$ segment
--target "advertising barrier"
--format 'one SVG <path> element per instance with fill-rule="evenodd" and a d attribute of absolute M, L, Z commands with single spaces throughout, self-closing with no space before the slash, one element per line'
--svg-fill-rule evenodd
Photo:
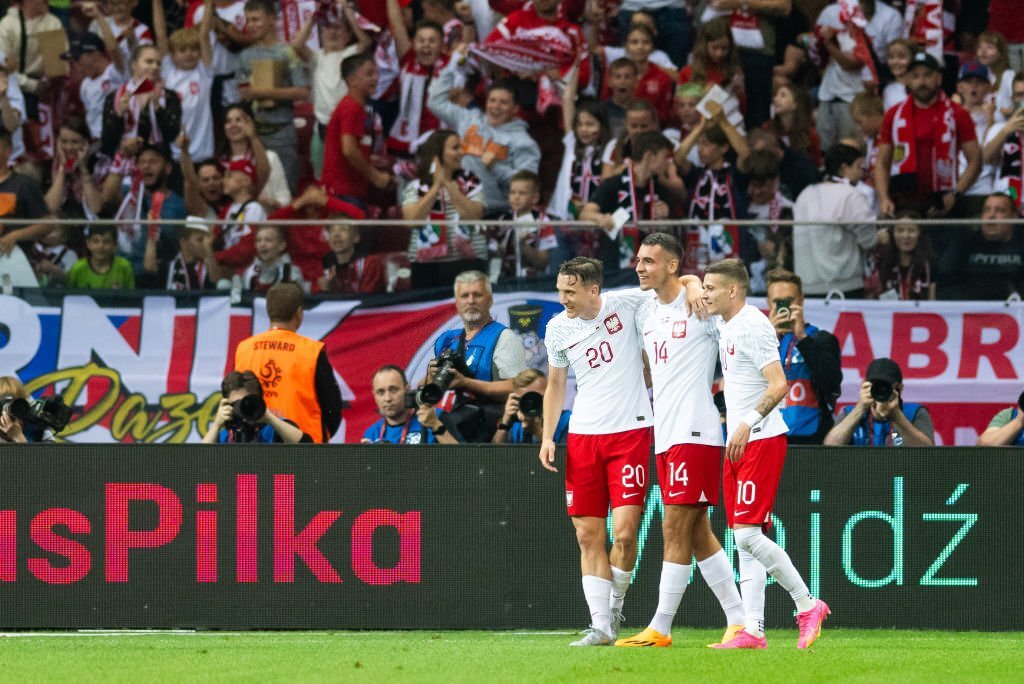
<path fill-rule="evenodd" d="M 31 445 L 6 449 L 0 464 L 0 596 L 2 629 L 152 628 L 271 629 L 536 629 L 585 627 L 588 616 L 581 589 L 575 535 L 564 508 L 563 476 L 542 470 L 532 447 L 226 446 L 149 445 L 127 448 L 96 445 Z M 1024 630 L 1020 544 L 1013 543 L 1023 478 L 1019 449 L 790 449 L 770 534 L 786 548 L 814 595 L 825 597 L 833 610 L 829 626 L 1002 630 Z M 639 535 L 640 555 L 625 610 L 629 625 L 645 624 L 656 606 L 662 544 L 660 495 L 652 486 Z M 687 626 L 724 626 L 721 610 L 696 569 L 675 624 Z M 786 592 L 769 580 L 767 614 L 769 625 L 793 626 L 793 604 Z M 719 506 L 710 509 L 712 527 L 735 562 L 735 546 Z"/>
<path fill-rule="evenodd" d="M 246 306 L 232 305 L 226 296 L 193 299 L 129 294 L 112 301 L 84 295 L 38 295 L 32 301 L 0 295 L 0 374 L 16 373 L 37 394 L 60 393 L 77 412 L 62 438 L 75 442 L 198 442 L 216 411 L 220 380 L 232 367 L 235 347 L 242 340 L 269 327 L 263 299 Z M 855 402 L 864 372 L 873 357 L 890 356 L 904 369 L 906 400 L 926 404 L 932 413 L 939 444 L 973 445 L 996 411 L 1013 404 L 1024 387 L 1024 304 L 995 302 L 907 302 L 807 300 L 805 320 L 838 336 L 845 378 L 840 403 Z M 438 334 L 460 324 L 451 299 L 397 302 L 392 297 L 366 300 L 324 300 L 309 303 L 300 333 L 324 342 L 347 404 L 342 428 L 334 441 L 358 442 L 366 427 L 377 419 L 371 388 L 372 373 L 386 363 L 403 367 L 414 384 L 424 376 Z M 547 321 L 562 310 L 553 291 L 496 293 L 492 316 L 521 335 L 529 366 L 548 370 L 543 338 Z"/>

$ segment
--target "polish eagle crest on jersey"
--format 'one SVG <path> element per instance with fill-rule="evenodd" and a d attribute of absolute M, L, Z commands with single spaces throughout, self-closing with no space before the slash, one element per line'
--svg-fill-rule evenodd
<path fill-rule="evenodd" d="M 672 329 L 672 339 L 682 339 L 686 337 L 687 321 L 685 320 L 681 320 L 679 321 L 674 321 Z"/>
<path fill-rule="evenodd" d="M 603 322 L 609 334 L 615 334 L 619 332 L 624 328 L 619 318 L 617 313 L 613 313 L 605 318 Z"/>

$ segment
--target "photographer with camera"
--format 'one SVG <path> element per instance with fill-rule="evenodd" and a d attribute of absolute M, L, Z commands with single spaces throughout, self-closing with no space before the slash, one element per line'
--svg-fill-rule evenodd
<path fill-rule="evenodd" d="M 543 398 L 547 385 L 547 378 L 539 369 L 527 368 L 521 372 L 512 380 L 513 390 L 506 401 L 503 415 L 492 440 L 496 444 L 539 444 L 543 437 Z M 566 443 L 571 410 L 562 410 L 553 438 L 556 443 Z"/>
<path fill-rule="evenodd" d="M 521 339 L 512 330 L 491 318 L 492 290 L 487 275 L 479 271 L 465 271 L 456 276 L 454 285 L 455 307 L 464 326 L 443 332 L 434 343 L 435 359 L 431 361 L 428 370 L 427 383 L 437 384 L 446 394 L 441 406 L 449 414 L 445 422 L 453 431 L 458 442 L 490 443 L 508 396 L 513 389 L 512 378 L 526 368 L 525 353 Z"/>
<path fill-rule="evenodd" d="M 986 429 L 978 438 L 977 446 L 1024 446 L 1024 391 L 1018 397 L 1016 406 L 1006 408 L 998 412 L 992 419 Z"/>
<path fill-rule="evenodd" d="M 776 269 L 767 274 L 767 300 L 769 307 L 769 319 L 775 329 L 779 342 L 780 357 L 788 384 L 788 395 L 779 408 L 789 429 L 787 440 L 789 444 L 820 444 L 834 423 L 833 414 L 836 402 L 840 394 L 843 375 L 838 340 L 829 332 L 818 328 L 804 321 L 804 300 L 801 277 L 785 269 Z"/>
<path fill-rule="evenodd" d="M 825 437 L 824 446 L 934 446 L 934 427 L 928 410 L 923 405 L 902 401 L 903 381 L 901 368 L 890 358 L 877 358 L 869 364 L 857 404 L 841 409 L 839 416 L 840 420 Z"/>
<path fill-rule="evenodd" d="M 281 418 L 268 409 L 264 401 L 262 383 L 252 371 L 232 371 L 223 379 L 221 387 L 222 398 L 216 415 L 202 441 L 207 444 L 226 443 L 311 443 L 313 439 L 292 422 Z"/>
<path fill-rule="evenodd" d="M 0 443 L 25 443 L 54 442 L 56 434 L 65 428 L 71 417 L 71 409 L 65 405 L 60 397 L 49 397 L 38 400 L 33 400 L 20 379 L 15 376 L 0 376 Z"/>
<path fill-rule="evenodd" d="M 365 444 L 387 443 L 392 444 L 442 444 L 451 445 L 459 443 L 443 423 L 435 406 L 442 396 L 435 385 L 428 384 L 415 390 L 410 390 L 404 371 L 396 365 L 385 365 L 376 371 L 372 380 L 373 395 L 379 412 L 382 417 L 367 428 L 361 440 Z"/>

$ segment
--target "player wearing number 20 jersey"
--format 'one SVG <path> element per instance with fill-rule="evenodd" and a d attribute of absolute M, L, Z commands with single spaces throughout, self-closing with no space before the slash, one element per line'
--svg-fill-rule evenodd
<path fill-rule="evenodd" d="M 637 532 L 649 479 L 651 407 L 645 388 L 641 348 L 634 322 L 636 309 L 652 295 L 636 290 L 601 294 L 603 275 L 600 260 L 578 257 L 561 264 L 556 285 L 565 311 L 548 322 L 545 338 L 549 360 L 549 385 L 544 397 L 544 436 L 539 456 L 543 466 L 552 471 L 555 452 L 553 430 L 563 406 L 568 367 L 576 374 L 577 393 L 569 426 L 565 487 L 567 509 L 575 527 L 580 548 L 584 592 L 592 618 L 592 629 L 573 646 L 608 646 L 615 640 L 621 620 L 621 608 L 637 555 Z M 610 554 L 606 546 L 606 521 L 610 503 L 612 510 L 614 541 Z"/>
<path fill-rule="evenodd" d="M 723 472 L 723 491 L 727 520 L 739 548 L 741 589 L 746 610 L 745 629 L 718 648 L 767 648 L 764 634 L 764 597 L 767 571 L 790 593 L 796 605 L 799 630 L 798 648 L 808 648 L 820 635 L 822 623 L 830 611 L 824 602 L 809 595 L 808 589 L 786 552 L 763 533 L 773 506 L 786 454 L 786 426 L 777 405 L 788 394 L 788 384 L 779 359 L 776 333 L 766 316 L 756 308 L 745 303 L 750 278 L 742 261 L 728 259 L 708 266 L 704 280 L 704 297 L 709 313 L 721 315 L 719 349 L 725 380 L 728 437 Z"/>

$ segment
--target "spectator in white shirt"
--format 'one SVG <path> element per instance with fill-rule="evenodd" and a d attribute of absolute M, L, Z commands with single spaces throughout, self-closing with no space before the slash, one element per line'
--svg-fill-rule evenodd
<path fill-rule="evenodd" d="M 102 132 L 102 123 L 104 102 L 107 95 L 122 85 L 125 79 L 123 74 L 108 56 L 103 38 L 96 34 L 85 32 L 76 40 L 71 42 L 69 51 L 62 55 L 63 59 L 76 62 L 77 67 L 82 76 L 79 92 L 80 99 L 84 107 L 92 141 L 98 141 Z"/>

